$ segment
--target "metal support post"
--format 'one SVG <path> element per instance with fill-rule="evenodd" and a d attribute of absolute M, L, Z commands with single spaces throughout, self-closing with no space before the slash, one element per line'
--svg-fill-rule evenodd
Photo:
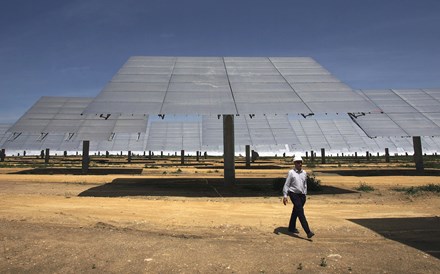
<path fill-rule="evenodd" d="M 422 172 L 424 171 L 423 158 L 422 150 L 421 137 L 419 136 L 413 136 L 414 157 L 414 159 L 417 173 L 418 172 Z"/>
<path fill-rule="evenodd" d="M 84 139 L 83 144 L 82 161 L 82 174 L 87 174 L 88 172 L 90 160 L 89 155 L 90 141 L 85 141 Z"/>
<path fill-rule="evenodd" d="M 251 164 L 250 165 L 251 160 L 250 157 L 251 159 L 250 152 L 250 145 L 246 145 L 245 148 L 246 150 L 245 154 L 246 152 L 246 168 L 250 168 Z"/>
<path fill-rule="evenodd" d="M 0 161 L 3 162 L 5 161 L 6 153 L 5 154 L 5 149 L 1 149 L 0 156 Z"/>
<path fill-rule="evenodd" d="M 48 148 L 46 148 L 45 153 L 45 159 L 44 157 L 45 161 L 45 164 L 49 164 L 50 153 L 50 149 Z"/>
<path fill-rule="evenodd" d="M 224 157 L 224 181 L 225 185 L 230 185 L 235 183 L 235 166 L 234 157 L 235 153 L 234 138 L 234 115 L 223 115 L 223 135 Z"/>

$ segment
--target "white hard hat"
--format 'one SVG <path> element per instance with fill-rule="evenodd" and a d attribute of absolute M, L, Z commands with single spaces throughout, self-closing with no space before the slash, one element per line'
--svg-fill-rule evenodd
<path fill-rule="evenodd" d="M 293 159 L 294 162 L 299 161 L 303 162 L 301 161 L 303 161 L 301 156 L 298 155 L 298 156 L 295 155 Z"/>

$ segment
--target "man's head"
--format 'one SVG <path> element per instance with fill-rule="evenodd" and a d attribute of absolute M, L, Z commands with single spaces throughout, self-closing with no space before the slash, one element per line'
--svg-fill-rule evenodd
<path fill-rule="evenodd" d="M 301 156 L 298 155 L 298 156 L 295 155 L 294 159 L 293 159 L 295 167 L 295 169 L 300 170 L 302 169 L 302 164 L 303 160 L 302 160 Z"/>

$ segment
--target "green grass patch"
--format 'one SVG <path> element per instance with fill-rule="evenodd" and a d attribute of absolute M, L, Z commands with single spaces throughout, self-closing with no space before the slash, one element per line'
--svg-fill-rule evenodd
<path fill-rule="evenodd" d="M 424 165 L 425 168 L 440 168 L 440 162 L 425 162 Z"/>
<path fill-rule="evenodd" d="M 430 184 L 422 186 L 400 187 L 396 187 L 391 189 L 398 192 L 403 192 L 409 195 L 414 195 L 419 194 L 422 192 L 430 192 L 438 194 L 440 194 L 440 184 Z"/>
<path fill-rule="evenodd" d="M 375 190 L 374 187 L 373 187 L 369 185 L 364 182 L 361 182 L 359 186 L 355 188 L 355 190 L 360 191 L 366 192 L 370 192 Z"/>

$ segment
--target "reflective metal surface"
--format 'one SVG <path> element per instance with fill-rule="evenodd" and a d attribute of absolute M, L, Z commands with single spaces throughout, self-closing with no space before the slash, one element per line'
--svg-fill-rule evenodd
<path fill-rule="evenodd" d="M 366 100 L 354 92 L 311 58 L 304 57 L 149 57 L 136 56 L 129 59 L 109 83 L 83 112 L 90 114 L 115 113 L 138 114 L 172 114 L 188 114 L 211 115 L 224 114 L 270 114 L 345 112 L 370 112 L 375 108 Z"/>
<path fill-rule="evenodd" d="M 356 91 L 364 97 L 368 99 L 384 112 L 383 113 L 367 114 L 353 119 L 370 137 L 385 136 L 440 136 L 440 89 L 408 89 L 404 90 L 388 89 L 389 90 L 362 90 Z"/>

